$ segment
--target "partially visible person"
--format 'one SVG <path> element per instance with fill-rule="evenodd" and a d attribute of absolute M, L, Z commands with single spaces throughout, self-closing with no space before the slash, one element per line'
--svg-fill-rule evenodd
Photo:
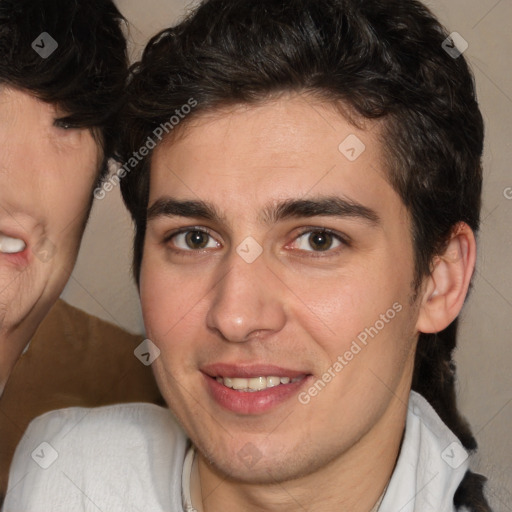
<path fill-rule="evenodd" d="M 0 480 L 0 498 L 6 487 L 9 462 L 26 425 L 36 415 L 51 409 L 78 404 L 91 406 L 122 401 L 144 400 L 157 401 L 159 396 L 151 373 L 134 357 L 133 350 L 142 340 L 97 320 L 59 301 L 47 322 L 28 346 L 36 330 L 59 297 L 74 266 L 92 203 L 94 186 L 106 173 L 108 160 L 112 153 L 116 131 L 115 124 L 127 73 L 126 43 L 122 28 L 124 20 L 112 0 L 0 0 L 0 396 Z"/>
<path fill-rule="evenodd" d="M 424 5 L 414 0 L 206 0 L 181 24 L 155 35 L 133 70 L 120 150 L 121 162 L 152 140 L 156 148 L 121 180 L 122 194 L 135 222 L 134 267 L 148 336 L 155 345 L 153 369 L 170 411 L 150 405 L 126 404 L 91 410 L 78 408 L 56 411 L 34 420 L 17 450 L 5 512 L 42 510 L 200 512 L 321 512 L 490 512 L 483 490 L 485 478 L 469 470 L 469 454 L 477 447 L 473 434 L 457 408 L 453 357 L 457 325 L 474 273 L 481 204 L 483 125 L 471 73 L 464 58 L 447 53 L 442 46 L 454 47 L 446 31 Z M 29 456 L 44 439 L 60 456 L 45 470 L 36 466 Z"/>

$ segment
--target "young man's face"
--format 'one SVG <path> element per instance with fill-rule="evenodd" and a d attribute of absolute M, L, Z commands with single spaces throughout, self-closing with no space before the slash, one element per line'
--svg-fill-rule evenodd
<path fill-rule="evenodd" d="M 388 182 L 377 125 L 363 131 L 348 123 L 334 108 L 297 95 L 251 107 L 242 107 L 196 119 L 174 142 L 156 148 L 152 160 L 149 214 L 140 279 L 142 307 L 149 337 L 162 352 L 153 365 L 162 392 L 194 443 L 224 473 L 246 482 L 276 482 L 312 473 L 350 452 L 374 444 L 376 457 L 388 435 L 401 435 L 413 368 L 418 308 L 411 303 L 414 269 L 409 217 L 401 201 Z M 263 390 L 248 392 L 247 387 L 270 386 Z"/>
<path fill-rule="evenodd" d="M 65 116 L 53 106 L 40 101 L 30 94 L 1 86 L 0 91 L 0 319 L 4 329 L 15 328 L 29 314 L 41 319 L 53 301 L 58 297 L 74 265 L 90 202 L 92 188 L 97 176 L 100 151 L 89 130 L 63 128 L 55 119 Z"/>

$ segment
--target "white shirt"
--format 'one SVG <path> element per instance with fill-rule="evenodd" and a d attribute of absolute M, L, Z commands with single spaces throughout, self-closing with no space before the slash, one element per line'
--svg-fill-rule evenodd
<path fill-rule="evenodd" d="M 189 497 L 191 461 L 183 470 L 189 441 L 168 410 L 151 404 L 121 404 L 93 409 L 74 408 L 51 412 L 33 420 L 17 449 L 11 470 L 3 512 L 186 512 L 184 497 Z M 378 511 L 383 512 L 454 512 L 453 496 L 468 467 L 468 455 L 456 437 L 446 426 L 425 399 L 415 392 L 411 392 L 403 442 L 396 466 Z"/>

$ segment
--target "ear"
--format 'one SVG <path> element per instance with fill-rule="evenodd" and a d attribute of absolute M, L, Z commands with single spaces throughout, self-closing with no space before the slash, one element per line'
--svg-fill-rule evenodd
<path fill-rule="evenodd" d="M 419 332 L 428 333 L 433 333 L 442 331 L 457 317 L 461 310 L 468 291 L 476 260 L 476 243 L 473 231 L 466 223 L 459 223 L 454 230 L 443 254 L 436 256 L 433 261 L 434 267 L 423 286 L 423 292 L 420 310 L 416 327 Z"/>

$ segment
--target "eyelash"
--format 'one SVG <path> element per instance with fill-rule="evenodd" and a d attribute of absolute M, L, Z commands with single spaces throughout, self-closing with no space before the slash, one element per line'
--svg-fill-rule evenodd
<path fill-rule="evenodd" d="M 347 237 L 331 229 L 318 227 L 305 227 L 295 237 L 293 242 L 295 242 L 306 234 L 315 234 L 315 233 L 331 235 L 336 241 L 340 242 L 340 246 L 334 249 L 328 249 L 324 251 L 300 251 L 307 253 L 309 257 L 323 257 L 337 253 L 344 247 L 351 247 L 351 242 Z M 177 254 L 191 256 L 198 253 L 202 253 L 209 249 L 182 249 L 176 248 L 169 244 L 172 240 L 174 238 L 181 234 L 196 232 L 202 233 L 215 240 L 215 238 L 210 231 L 204 228 L 191 226 L 193 227 L 182 228 L 167 235 L 163 241 L 164 245 L 168 246 L 169 250 Z"/>
<path fill-rule="evenodd" d="M 163 241 L 164 245 L 168 246 L 169 250 L 177 254 L 181 255 L 192 256 L 196 253 L 200 253 L 205 251 L 205 249 L 202 250 L 198 249 L 191 249 L 187 250 L 175 248 L 169 245 L 169 242 L 174 238 L 181 234 L 193 232 L 199 232 L 208 235 L 210 238 L 215 239 L 211 233 L 211 232 L 203 228 L 196 227 L 192 226 L 192 227 L 183 228 L 173 232 L 169 234 L 165 237 Z"/>
<path fill-rule="evenodd" d="M 76 128 L 72 123 L 68 121 L 67 122 L 65 118 L 59 118 L 54 120 L 53 125 L 58 128 L 65 130 L 70 130 Z"/>
<path fill-rule="evenodd" d="M 348 237 L 345 236 L 338 232 L 328 228 L 325 228 L 310 226 L 302 229 L 298 235 L 294 238 L 293 242 L 297 241 L 300 238 L 306 234 L 327 234 L 332 236 L 336 240 L 340 242 L 340 246 L 336 248 L 332 249 L 328 249 L 324 251 L 303 251 L 307 252 L 309 257 L 325 257 L 329 255 L 336 254 L 345 247 L 350 247 L 351 243 Z"/>

